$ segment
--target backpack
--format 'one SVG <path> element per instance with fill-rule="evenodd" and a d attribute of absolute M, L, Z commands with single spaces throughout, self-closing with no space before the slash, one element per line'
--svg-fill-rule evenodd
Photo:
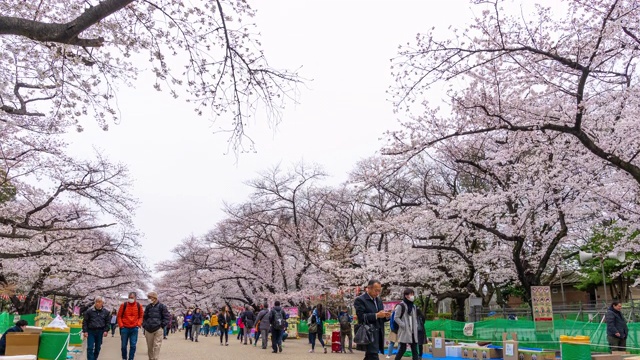
<path fill-rule="evenodd" d="M 398 325 L 395 321 L 395 317 L 396 313 L 394 309 L 390 318 L 390 330 L 397 333 L 398 329 Z M 401 310 L 400 317 L 401 317 L 401 319 L 404 314 L 404 309 L 406 305 L 405 305 L 402 303 L 400 303 Z"/>
<path fill-rule="evenodd" d="M 273 310 L 273 317 L 274 321 L 273 324 L 275 330 L 281 330 L 281 331 L 285 329 L 285 320 L 283 315 L 282 314 L 282 310 L 279 311 Z"/>
<path fill-rule="evenodd" d="M 339 318 L 340 330 L 343 332 L 349 332 L 351 329 L 351 323 L 350 323 L 348 314 L 344 314 Z"/>
<path fill-rule="evenodd" d="M 129 301 L 125 301 L 123 307 L 122 315 L 124 318 L 124 314 L 125 314 L 128 302 Z M 138 317 L 142 311 L 142 307 L 141 307 L 140 303 L 136 302 L 138 311 Z"/>
<path fill-rule="evenodd" d="M 245 312 L 243 315 L 242 320 L 246 328 L 253 328 L 254 324 L 253 313 L 249 313 Z"/>

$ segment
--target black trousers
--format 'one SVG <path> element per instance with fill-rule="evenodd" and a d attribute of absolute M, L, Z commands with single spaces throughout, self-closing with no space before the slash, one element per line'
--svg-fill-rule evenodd
<path fill-rule="evenodd" d="M 610 351 L 626 351 L 626 338 L 619 338 L 615 336 L 607 336 L 608 342 L 610 347 Z"/>
<path fill-rule="evenodd" d="M 365 353 L 365 356 L 363 360 L 379 360 L 379 354 L 377 353 L 367 353 L 369 352 Z"/>
<path fill-rule="evenodd" d="M 407 348 L 408 343 L 400 343 L 398 350 L 399 351 L 396 353 L 395 360 L 403 359 L 402 358 Z M 417 343 L 411 343 L 410 346 L 412 354 L 412 360 L 419 360 L 418 345 Z"/>
<path fill-rule="evenodd" d="M 220 344 L 224 343 L 223 342 L 223 338 L 225 338 L 225 343 L 228 343 L 228 329 L 226 329 L 222 328 L 220 334 Z"/>
<path fill-rule="evenodd" d="M 275 352 L 279 350 L 282 346 L 282 332 L 284 331 L 280 330 L 273 329 L 271 330 L 272 342 L 272 350 Z"/>

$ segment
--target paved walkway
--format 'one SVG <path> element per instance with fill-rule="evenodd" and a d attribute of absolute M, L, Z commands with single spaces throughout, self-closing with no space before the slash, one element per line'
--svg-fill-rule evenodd
<path fill-rule="evenodd" d="M 163 341 L 160 356 L 160 360 L 226 360 L 231 359 L 235 360 L 254 359 L 301 360 L 336 358 L 348 360 L 355 359 L 360 359 L 364 358 L 364 353 L 354 350 L 354 354 L 331 353 L 330 345 L 327 349 L 327 354 L 323 353 L 321 347 L 316 343 L 316 353 L 308 353 L 310 346 L 307 338 L 293 339 L 288 339 L 284 342 L 283 353 L 273 354 L 269 343 L 268 349 L 264 350 L 259 345 L 255 347 L 251 345 L 241 345 L 234 335 L 229 337 L 229 346 L 219 346 L 219 337 L 200 337 L 198 344 L 184 339 L 184 333 L 169 334 L 168 339 Z M 108 336 L 104 341 L 99 360 L 121 360 L 120 347 L 120 339 L 116 331 L 115 337 Z M 136 354 L 136 360 L 148 360 L 146 341 L 141 331 L 138 342 Z M 85 354 L 81 359 L 87 359 Z"/>

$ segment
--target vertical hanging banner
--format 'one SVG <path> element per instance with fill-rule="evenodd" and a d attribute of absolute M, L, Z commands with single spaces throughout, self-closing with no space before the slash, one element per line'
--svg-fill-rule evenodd
<path fill-rule="evenodd" d="M 36 317 L 35 318 L 35 326 L 39 327 L 43 327 L 47 325 L 51 320 L 51 313 L 53 309 L 54 304 L 53 300 L 45 297 L 40 297 L 39 304 Z"/>
<path fill-rule="evenodd" d="M 535 331 L 545 333 L 553 332 L 554 328 L 553 321 L 553 310 L 551 298 L 551 290 L 549 286 L 532 286 L 531 291 L 533 315 L 535 326 Z"/>
<path fill-rule="evenodd" d="M 282 307 L 283 311 L 288 315 L 288 319 L 287 324 L 288 324 L 287 333 L 290 338 L 299 338 L 298 331 L 298 325 L 299 311 L 298 307 Z"/>
<path fill-rule="evenodd" d="M 39 309 L 37 309 L 41 312 L 47 312 L 51 313 L 53 308 L 53 300 L 45 297 L 41 297 L 40 300 L 39 305 Z"/>
<path fill-rule="evenodd" d="M 299 316 L 299 312 L 298 307 L 283 307 L 282 309 L 289 317 L 293 317 L 298 318 Z"/>

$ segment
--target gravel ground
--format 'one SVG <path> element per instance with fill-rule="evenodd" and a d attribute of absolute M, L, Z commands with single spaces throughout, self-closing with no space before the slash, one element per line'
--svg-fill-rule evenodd
<path fill-rule="evenodd" d="M 324 354 L 321 347 L 316 343 L 316 353 L 308 353 L 310 346 L 306 338 L 294 339 L 288 339 L 284 342 L 283 353 L 272 354 L 270 344 L 266 350 L 250 345 L 243 345 L 233 336 L 229 337 L 229 346 L 219 346 L 219 337 L 201 337 L 198 343 L 185 340 L 183 333 L 169 334 L 168 339 L 163 341 L 160 356 L 161 360 L 212 360 L 233 359 L 237 360 L 252 359 L 266 359 L 270 358 L 282 360 L 300 360 L 321 359 L 326 357 L 345 359 L 360 359 L 364 358 L 364 353 L 354 350 L 354 354 L 331 353 L 330 345 L 327 349 L 328 353 Z M 121 359 L 120 350 L 120 339 L 116 331 L 116 337 L 109 336 L 105 338 L 99 360 L 117 360 Z M 142 360 L 148 359 L 146 341 L 140 332 L 135 359 Z M 79 359 L 86 359 L 86 355 L 78 356 Z"/>

